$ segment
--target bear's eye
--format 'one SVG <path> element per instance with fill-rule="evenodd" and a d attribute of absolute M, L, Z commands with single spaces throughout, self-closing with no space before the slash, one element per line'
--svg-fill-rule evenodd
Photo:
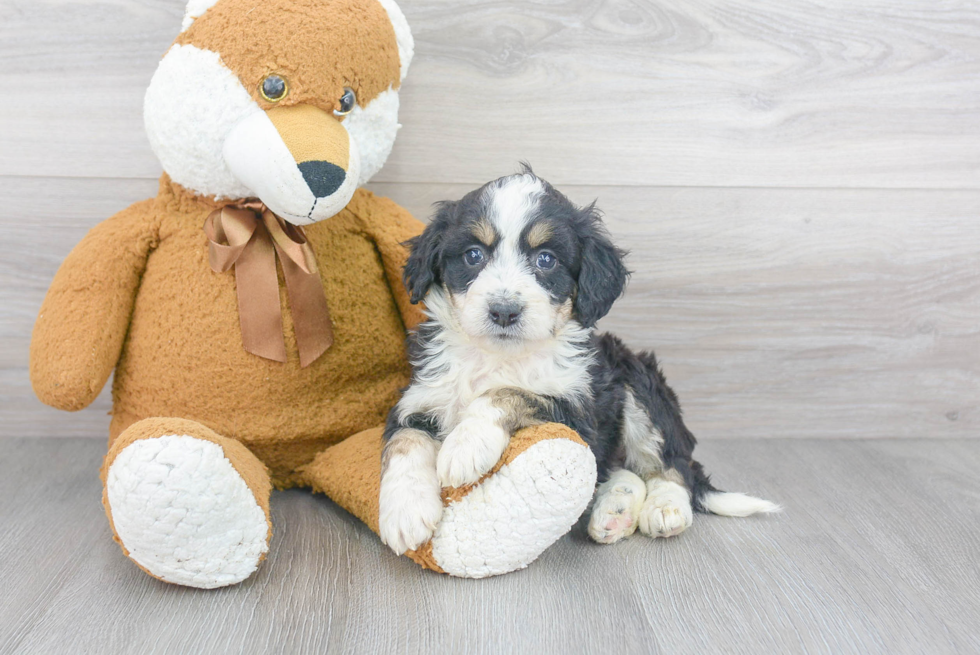
<path fill-rule="evenodd" d="M 467 250 L 464 254 L 464 260 L 467 265 L 472 266 L 479 265 L 484 259 L 484 253 L 480 248 L 474 247 Z"/>
<path fill-rule="evenodd" d="M 337 110 L 336 108 L 333 113 L 338 116 L 344 116 L 350 113 L 356 104 L 356 96 L 353 90 L 348 87 L 345 87 L 344 92 L 339 101 Z"/>
<path fill-rule="evenodd" d="M 554 268 L 557 262 L 557 258 L 550 252 L 546 251 L 542 251 L 537 255 L 536 264 L 539 269 L 545 270 L 549 270 Z"/>
<path fill-rule="evenodd" d="M 260 87 L 260 93 L 265 100 L 275 103 L 283 99 L 288 93 L 288 84 L 284 78 L 275 74 L 273 74 L 266 77 L 263 81 Z"/>

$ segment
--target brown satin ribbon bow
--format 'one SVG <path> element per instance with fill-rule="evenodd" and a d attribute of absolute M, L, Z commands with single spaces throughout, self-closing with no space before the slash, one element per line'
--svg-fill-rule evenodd
<path fill-rule="evenodd" d="M 247 201 L 215 210 L 205 219 L 204 230 L 209 241 L 209 262 L 213 272 L 224 273 L 234 266 L 235 271 L 242 339 L 245 350 L 261 357 L 281 362 L 286 361 L 276 260 L 277 253 L 283 270 L 295 332 L 301 367 L 305 367 L 318 358 L 333 342 L 332 326 L 324 292 L 314 253 L 301 228 L 288 223 L 275 214 L 259 201 Z"/>

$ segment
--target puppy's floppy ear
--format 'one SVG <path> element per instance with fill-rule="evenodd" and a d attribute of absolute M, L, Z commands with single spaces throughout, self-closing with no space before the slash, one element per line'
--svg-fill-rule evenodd
<path fill-rule="evenodd" d="M 579 322 L 585 327 L 593 327 L 597 321 L 607 314 L 613 304 L 623 292 L 629 273 L 622 260 L 626 253 L 612 244 L 610 238 L 601 221 L 601 215 L 593 204 L 583 210 L 587 214 L 585 232 L 582 236 L 580 268 L 574 305 L 574 312 Z"/>
<path fill-rule="evenodd" d="M 422 234 L 406 242 L 411 251 L 404 269 L 403 279 L 410 296 L 411 303 L 416 304 L 423 300 L 432 284 L 439 283 L 439 264 L 442 237 L 455 211 L 457 202 L 444 201 L 436 204 L 438 208 L 432 220 Z"/>

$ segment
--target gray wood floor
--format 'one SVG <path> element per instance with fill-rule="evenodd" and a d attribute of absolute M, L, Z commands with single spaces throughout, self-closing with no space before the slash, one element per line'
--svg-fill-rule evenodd
<path fill-rule="evenodd" d="M 234 588 L 206 592 L 176 587 L 149 578 L 127 561 L 113 542 L 101 508 L 97 471 L 104 447 L 92 439 L 7 439 L 0 440 L 0 526 L 0 653 L 334 653 L 558 653 L 961 653 L 980 652 L 980 440 L 748 440 L 736 439 L 702 444 L 701 458 L 723 487 L 753 491 L 785 504 L 784 514 L 744 520 L 697 516 L 693 528 L 679 538 L 660 542 L 637 536 L 613 547 L 592 544 L 579 526 L 524 571 L 483 581 L 461 580 L 427 572 L 387 551 L 372 533 L 325 498 L 296 490 L 273 495 L 275 530 L 270 557 L 253 578 Z"/>

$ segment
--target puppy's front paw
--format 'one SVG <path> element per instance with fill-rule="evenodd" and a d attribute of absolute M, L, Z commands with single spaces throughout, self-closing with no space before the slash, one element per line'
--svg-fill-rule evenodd
<path fill-rule="evenodd" d="M 472 418 L 462 420 L 447 437 L 439 451 L 437 458 L 437 469 L 439 481 L 443 487 L 457 487 L 475 483 L 495 465 L 509 442 L 509 435 L 502 428 L 489 421 Z"/>
<path fill-rule="evenodd" d="M 409 550 L 415 550 L 432 538 L 442 514 L 443 506 L 439 484 L 433 472 L 416 476 L 398 476 L 389 472 L 382 480 L 379 502 L 379 536 L 398 556 Z"/>

